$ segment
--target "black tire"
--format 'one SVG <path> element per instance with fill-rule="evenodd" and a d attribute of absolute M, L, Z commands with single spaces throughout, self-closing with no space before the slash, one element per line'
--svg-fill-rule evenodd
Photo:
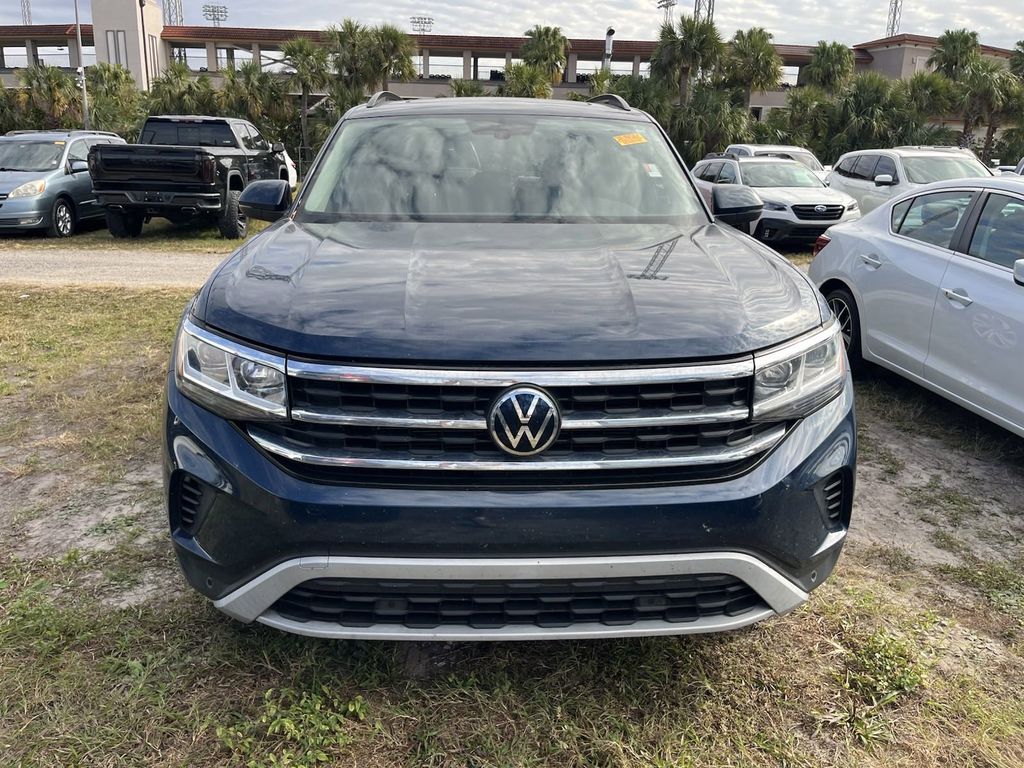
<path fill-rule="evenodd" d="M 47 231 L 48 237 L 67 238 L 74 234 L 77 221 L 77 217 L 74 205 L 70 200 L 60 197 L 55 200 L 51 212 L 51 224 Z"/>
<path fill-rule="evenodd" d="M 241 194 L 240 190 L 228 190 L 224 207 L 218 221 L 218 228 L 224 238 L 229 239 L 240 239 L 246 237 L 248 226 L 248 218 L 240 212 L 239 199 Z"/>
<path fill-rule="evenodd" d="M 112 236 L 119 239 L 138 238 L 141 234 L 145 217 L 140 213 L 128 212 L 120 210 L 107 210 L 106 215 L 107 227 Z"/>
<path fill-rule="evenodd" d="M 852 295 L 846 288 L 833 288 L 825 297 L 828 304 L 839 322 L 851 368 L 856 373 L 863 371 L 865 364 L 862 356 L 861 335 L 861 327 L 858 308 Z"/>

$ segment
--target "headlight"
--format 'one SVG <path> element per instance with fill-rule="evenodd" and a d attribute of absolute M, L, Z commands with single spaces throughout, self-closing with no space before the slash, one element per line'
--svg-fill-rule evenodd
<path fill-rule="evenodd" d="M 845 384 L 847 368 L 844 348 L 838 324 L 834 322 L 829 327 L 795 343 L 755 356 L 753 415 L 755 420 L 775 420 L 804 416 L 826 403 L 841 392 Z"/>
<path fill-rule="evenodd" d="M 15 188 L 9 193 L 8 198 L 30 197 L 42 194 L 46 188 L 46 184 L 44 180 L 35 180 L 23 184 Z"/>
<path fill-rule="evenodd" d="M 198 327 L 186 318 L 179 333 L 175 359 L 176 382 L 178 387 L 185 395 L 226 418 L 271 420 L 287 418 L 288 411 L 285 359 L 243 346 Z"/>
<path fill-rule="evenodd" d="M 847 211 L 855 211 L 859 209 L 859 205 L 858 202 L 854 201 L 847 206 Z"/>
<path fill-rule="evenodd" d="M 763 209 L 770 211 L 784 211 L 788 209 L 787 205 L 781 203 L 770 201 L 763 201 Z"/>

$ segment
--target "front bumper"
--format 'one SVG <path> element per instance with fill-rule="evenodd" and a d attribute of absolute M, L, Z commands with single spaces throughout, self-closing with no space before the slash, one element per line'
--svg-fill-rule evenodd
<path fill-rule="evenodd" d="M 170 528 L 177 556 L 189 583 L 231 616 L 306 635 L 339 638 L 485 640 L 679 634 L 733 629 L 794 609 L 829 575 L 838 557 L 849 523 L 856 449 L 852 385 L 826 406 L 797 423 L 782 442 L 750 472 L 724 481 L 653 487 L 504 490 L 398 488 L 318 483 L 294 476 L 266 455 L 239 428 L 182 396 L 169 376 L 164 466 Z M 713 573 L 741 581 L 760 599 L 737 614 L 725 612 L 680 621 L 653 619 L 628 623 L 574 621 L 552 627 L 530 624 L 425 626 L 368 622 L 361 626 L 298 618 L 280 610 L 280 602 L 300 585 L 334 579 L 372 581 L 392 587 L 429 581 L 448 587 L 486 584 L 615 584 L 620 580 L 671 581 Z M 831 518 L 821 504 L 822 484 L 839 474 L 847 480 L 842 513 Z M 180 507 L 182 479 L 193 477 L 206 492 L 192 519 L 183 520 Z"/>
<path fill-rule="evenodd" d="M 52 200 L 48 200 L 40 196 L 9 199 L 0 200 L 0 229 L 25 229 L 46 228 L 50 226 Z"/>
<path fill-rule="evenodd" d="M 772 243 L 791 241 L 812 243 L 831 226 L 857 220 L 860 212 L 854 212 L 858 215 L 845 214 L 841 219 L 823 221 L 809 220 L 797 220 L 768 217 L 761 218 L 757 223 L 754 230 L 754 237 L 763 242 Z"/>

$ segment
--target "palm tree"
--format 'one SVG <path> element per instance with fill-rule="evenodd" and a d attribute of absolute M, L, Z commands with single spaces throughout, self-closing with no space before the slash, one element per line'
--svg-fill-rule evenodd
<path fill-rule="evenodd" d="M 756 90 L 762 91 L 777 88 L 782 76 L 782 61 L 772 44 L 772 35 L 762 27 L 754 27 L 746 31 L 738 30 L 733 38 L 729 53 L 728 68 L 732 80 L 745 89 L 745 105 L 749 110 L 752 92 Z"/>
<path fill-rule="evenodd" d="M 263 69 L 258 61 L 246 61 L 236 68 L 229 68 L 223 71 L 224 82 L 217 94 L 220 110 L 227 115 L 246 118 L 253 122 L 264 122 L 268 119 L 278 119 L 286 115 L 290 107 L 285 89 L 280 78 L 273 72 Z"/>
<path fill-rule="evenodd" d="M 524 63 L 515 63 L 505 68 L 505 80 L 498 90 L 498 95 L 509 97 L 536 98 L 550 98 L 552 93 L 552 85 L 551 80 L 547 72 L 534 66 Z"/>
<path fill-rule="evenodd" d="M 975 129 L 983 122 L 988 126 L 981 157 L 986 161 L 991 154 L 996 131 L 1015 97 L 1019 97 L 1020 90 L 1016 87 L 1018 80 L 998 62 L 978 57 L 971 61 L 960 74 L 959 104 L 963 117 L 963 128 L 958 145 L 967 148 L 971 146 Z"/>
<path fill-rule="evenodd" d="M 810 148 L 820 157 L 826 156 L 828 132 L 833 104 L 830 95 L 823 89 L 815 85 L 806 85 L 798 88 L 790 89 L 787 94 L 788 132 L 792 143 Z M 773 116 L 777 110 L 771 110 L 769 117 Z"/>
<path fill-rule="evenodd" d="M 709 152 L 721 150 L 730 143 L 747 139 L 750 133 L 750 116 L 748 110 L 734 104 L 729 93 L 702 82 L 694 88 L 688 108 L 675 110 L 669 128 L 674 143 L 690 164 L 698 161 Z"/>
<path fill-rule="evenodd" d="M 1010 57 L 1009 68 L 1014 75 L 1024 81 L 1024 39 L 1017 42 Z"/>
<path fill-rule="evenodd" d="M 282 48 L 283 63 L 291 70 L 289 80 L 292 86 L 300 90 L 300 125 L 302 148 L 304 152 L 309 146 L 308 118 L 310 93 L 326 87 L 329 79 L 328 57 L 326 49 L 306 38 L 296 38 L 285 43 Z"/>
<path fill-rule="evenodd" d="M 26 107 L 37 112 L 46 128 L 70 128 L 81 122 L 80 102 L 80 92 L 73 77 L 57 67 L 44 64 L 37 64 L 19 71 L 19 78 L 26 91 L 21 95 Z"/>
<path fill-rule="evenodd" d="M 369 29 L 363 40 L 362 56 L 367 77 L 367 86 L 371 91 L 386 90 L 389 80 L 407 81 L 416 77 L 416 71 L 412 61 L 416 51 L 416 43 L 408 34 L 394 25 L 383 24 Z"/>
<path fill-rule="evenodd" d="M 717 29 L 711 19 L 698 19 L 685 15 L 680 18 L 678 28 L 666 23 L 662 25 L 657 45 L 651 59 L 651 71 L 653 76 L 677 82 L 679 90 L 679 105 L 687 105 L 690 97 L 690 80 L 703 70 L 710 70 L 718 61 L 724 47 Z"/>
<path fill-rule="evenodd" d="M 854 74 L 854 59 L 852 50 L 844 44 L 837 42 L 820 41 L 810 51 L 810 61 L 800 72 L 802 84 L 817 86 L 830 94 L 836 94 L 849 83 Z"/>
<path fill-rule="evenodd" d="M 536 68 L 546 73 L 553 84 L 561 83 L 562 73 L 566 64 L 566 52 L 571 46 L 559 27 L 554 27 L 537 25 L 525 32 L 527 39 L 521 47 L 521 57 L 523 62 Z"/>
<path fill-rule="evenodd" d="M 454 97 L 480 97 L 486 95 L 486 90 L 480 82 L 473 80 L 454 79 L 450 82 L 451 94 Z"/>
<path fill-rule="evenodd" d="M 980 58 L 980 47 L 977 32 L 964 29 L 947 30 L 937 39 L 936 46 L 926 63 L 936 71 L 953 80 L 959 80 L 969 65 Z"/>
<path fill-rule="evenodd" d="M 92 124 L 95 129 L 112 131 L 126 137 L 136 132 L 143 116 L 143 98 L 130 71 L 121 65 L 100 62 L 85 69 Z"/>
<path fill-rule="evenodd" d="M 165 73 L 152 81 L 149 97 L 150 104 L 149 111 L 156 114 L 208 114 L 216 111 L 217 97 L 209 77 L 204 72 L 195 77 L 186 64 L 181 62 L 171 62 Z"/>
<path fill-rule="evenodd" d="M 832 122 L 828 129 L 834 138 L 832 142 L 832 154 L 837 155 L 847 151 L 888 145 L 895 132 L 893 127 L 906 120 L 906 114 L 898 109 L 892 98 L 893 81 L 876 72 L 866 72 L 857 76 L 834 104 Z"/>
<path fill-rule="evenodd" d="M 667 83 L 661 79 L 629 75 L 615 78 L 610 91 L 624 98 L 630 106 L 648 113 L 663 125 L 667 124 L 671 117 L 674 86 Z"/>
<path fill-rule="evenodd" d="M 340 26 L 328 27 L 324 34 L 335 79 L 349 88 L 364 91 L 367 84 L 368 71 L 363 56 L 368 30 L 357 22 L 346 18 Z"/>

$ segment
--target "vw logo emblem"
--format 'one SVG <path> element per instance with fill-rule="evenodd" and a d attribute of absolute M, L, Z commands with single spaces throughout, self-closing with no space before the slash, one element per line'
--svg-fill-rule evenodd
<path fill-rule="evenodd" d="M 814 212 L 821 214 L 827 212 L 827 206 L 820 204 L 814 206 Z"/>
<path fill-rule="evenodd" d="M 505 391 L 498 396 L 492 404 L 488 413 L 488 429 L 493 440 L 500 449 L 513 456 L 524 457 L 536 455 L 547 449 L 557 438 L 561 424 L 561 418 L 556 401 L 551 396 L 539 389 L 527 386 L 518 386 Z"/>

